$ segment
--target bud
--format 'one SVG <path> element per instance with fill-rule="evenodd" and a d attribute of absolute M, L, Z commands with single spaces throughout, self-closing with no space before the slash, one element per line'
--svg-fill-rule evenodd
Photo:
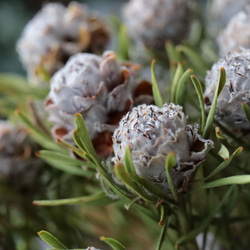
<path fill-rule="evenodd" d="M 87 8 L 82 4 L 75 2 L 71 2 L 66 9 L 61 3 L 49 3 L 44 6 L 26 26 L 21 37 L 17 43 L 17 51 L 23 64 L 27 70 L 29 79 L 32 83 L 41 84 L 45 81 L 44 73 L 49 75 L 47 77 L 52 76 L 57 70 L 63 67 L 68 58 L 72 55 L 79 52 L 90 52 L 97 53 L 102 51 L 108 42 L 109 36 L 107 29 L 101 20 L 97 17 L 88 13 Z"/>
<path fill-rule="evenodd" d="M 192 125 L 187 125 L 187 121 L 181 106 L 172 104 L 165 104 L 162 108 L 152 105 L 141 105 L 136 107 L 123 118 L 113 136 L 113 144 L 115 156 L 113 160 L 115 164 L 124 161 L 125 150 L 128 145 L 130 147 L 132 158 L 136 172 L 138 176 L 146 178 L 160 185 L 165 191 L 169 191 L 166 175 L 165 166 L 166 156 L 171 152 L 175 153 L 177 164 L 170 172 L 174 185 L 180 192 L 186 187 L 191 175 L 199 164 L 205 159 L 208 152 L 213 146 L 213 141 L 202 139 L 198 132 L 197 127 L 192 128 Z"/>

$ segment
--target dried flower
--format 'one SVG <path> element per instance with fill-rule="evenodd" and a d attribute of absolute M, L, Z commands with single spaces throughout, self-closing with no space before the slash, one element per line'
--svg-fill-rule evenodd
<path fill-rule="evenodd" d="M 125 148 L 129 145 L 131 150 L 132 158 L 136 172 L 140 176 L 149 179 L 154 182 L 159 184 L 163 187 L 165 191 L 169 190 L 166 177 L 165 166 L 166 157 L 172 150 L 175 154 L 177 162 L 176 166 L 171 170 L 170 174 L 173 180 L 174 185 L 180 191 L 184 189 L 189 180 L 191 175 L 199 164 L 204 160 L 208 152 L 213 146 L 213 141 L 202 139 L 198 132 L 197 127 L 192 128 L 192 125 L 187 125 L 187 121 L 181 106 L 172 104 L 169 105 L 165 104 L 162 108 L 152 105 L 141 105 L 136 107 L 123 118 L 113 136 L 113 144 L 115 156 L 112 160 L 116 163 L 124 161 Z"/>
<path fill-rule="evenodd" d="M 124 22 L 128 28 L 128 32 L 132 39 L 137 42 L 141 42 L 147 47 L 156 49 L 160 49 L 164 48 L 166 40 L 170 40 L 177 43 L 184 39 L 188 33 L 188 28 L 190 23 L 189 6 L 188 1 L 184 0 L 158 0 L 154 1 L 148 0 L 130 0 L 130 2 L 124 7 L 123 12 L 123 16 Z"/>
<path fill-rule="evenodd" d="M 20 125 L 16 127 L 7 121 L 0 121 L 0 176 L 8 182 L 13 186 L 17 188 L 26 188 L 35 183 L 36 177 L 41 169 L 41 165 L 42 161 L 35 156 L 35 150 L 34 145 L 32 145 L 26 129 Z"/>
<path fill-rule="evenodd" d="M 27 25 L 24 30 L 22 35 L 17 44 L 17 51 L 19 54 L 22 62 L 27 69 L 30 82 L 38 84 L 44 81 L 44 74 L 48 74 L 49 77 L 53 75 L 57 70 L 63 67 L 68 58 L 72 55 L 79 52 L 101 52 L 108 42 L 109 36 L 107 29 L 98 17 L 89 14 L 85 6 L 76 2 L 71 2 L 66 9 L 61 3 L 49 3 L 44 6 Z"/>
<path fill-rule="evenodd" d="M 133 103 L 144 102 L 148 100 L 153 100 L 151 95 L 148 99 L 146 95 L 140 95 L 144 90 L 144 86 L 151 88 L 151 84 L 138 83 L 136 76 L 138 65 L 122 65 L 117 62 L 115 52 L 108 51 L 103 54 L 103 57 L 86 53 L 78 54 L 70 58 L 65 67 L 58 71 L 51 80 L 51 89 L 46 102 L 46 108 L 49 113 L 49 119 L 54 125 L 52 133 L 55 138 L 58 137 L 73 144 L 72 133 L 75 127 L 74 122 L 74 114 L 79 113 L 83 116 L 91 138 L 97 138 L 97 144 L 101 145 L 100 140 L 108 140 L 112 144 L 111 135 L 114 130 L 114 125 L 117 125 L 120 119 L 131 107 Z M 109 132 L 109 137 L 104 133 Z M 138 96 L 138 98 L 133 97 Z"/>
<path fill-rule="evenodd" d="M 237 128 L 243 130 L 249 130 L 250 126 L 248 121 L 242 108 L 242 103 L 250 104 L 250 74 L 249 70 L 250 66 L 250 51 L 242 48 L 230 53 L 229 52 L 225 58 L 221 59 L 216 63 L 212 67 L 211 71 L 208 72 L 205 81 L 206 89 L 204 95 L 207 110 L 210 109 L 212 103 L 219 77 L 220 73 L 220 68 L 223 67 L 225 68 L 227 76 L 226 84 L 222 92 L 217 101 L 217 106 L 216 110 L 215 119 L 224 123 L 231 127 Z"/>
<path fill-rule="evenodd" d="M 250 5 L 247 5 L 246 7 L 234 16 L 232 18 L 225 29 L 224 30 L 218 37 L 218 42 L 220 53 L 223 57 L 227 53 L 239 48 L 239 47 L 250 48 L 250 42 L 249 38 L 250 34 Z"/>
<path fill-rule="evenodd" d="M 250 3 L 250 0 L 237 0 L 239 1 L 231 0 L 213 0 L 212 2 L 211 0 L 211 5 L 208 11 L 208 26 L 210 34 L 215 37 L 220 31 L 226 27 L 232 17 L 240 11 L 249 3 Z"/>

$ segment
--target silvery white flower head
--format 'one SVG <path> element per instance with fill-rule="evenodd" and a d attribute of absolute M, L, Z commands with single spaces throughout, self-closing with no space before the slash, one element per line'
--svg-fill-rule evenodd
<path fill-rule="evenodd" d="M 106 51 L 102 57 L 93 54 L 85 53 L 80 53 L 72 56 L 64 67 L 55 74 L 51 80 L 50 89 L 45 106 L 49 114 L 49 119 L 54 125 L 52 133 L 56 139 L 58 137 L 73 144 L 72 133 L 75 127 L 74 122 L 74 113 L 80 113 L 83 117 L 89 132 L 91 139 L 98 137 L 103 132 L 108 131 L 113 133 L 114 129 L 113 125 L 117 125 L 120 119 L 131 107 L 134 101 L 133 94 L 138 82 L 136 76 L 137 66 L 133 65 L 123 65 L 117 62 L 115 53 L 111 51 Z"/>
<path fill-rule="evenodd" d="M 24 188 L 29 187 L 33 182 L 34 184 L 35 177 L 39 174 L 42 161 L 35 156 L 35 149 L 31 142 L 27 131 L 24 127 L 19 125 L 15 126 L 8 121 L 3 121 L 3 119 L 0 123 L 0 177 L 2 178 L 17 188 Z"/>
<path fill-rule="evenodd" d="M 239 1 L 231 0 L 212 0 L 208 8 L 207 17 L 209 33 L 214 37 L 216 37 L 221 30 L 225 28 L 233 16 L 243 9 L 246 5 L 250 3 L 250 0 L 237 0 Z"/>
<path fill-rule="evenodd" d="M 127 113 L 120 122 L 119 126 L 113 136 L 113 144 L 115 157 L 113 159 L 115 164 L 124 161 L 125 150 L 128 145 L 130 147 L 132 158 L 136 172 L 140 176 L 159 184 L 167 193 L 169 190 L 165 169 L 165 165 L 166 157 L 170 152 L 174 152 L 176 157 L 177 163 L 170 173 L 176 188 L 180 191 L 184 190 L 186 187 L 191 175 L 199 164 L 205 159 L 208 152 L 213 146 L 213 141 L 202 139 L 198 132 L 198 128 L 187 124 L 187 120 L 181 106 L 172 104 L 165 104 L 162 108 L 152 105 L 141 105 L 132 109 L 132 111 Z"/>
<path fill-rule="evenodd" d="M 188 33 L 190 20 L 189 10 L 189 1 L 183 0 L 131 0 L 124 6 L 123 13 L 123 18 L 124 22 L 127 27 L 129 35 L 135 42 L 144 44 L 146 47 L 154 49 L 163 49 L 165 44 L 166 40 L 172 40 L 175 44 L 179 42 L 186 37 Z"/>
<path fill-rule="evenodd" d="M 225 29 L 224 29 L 218 37 L 218 43 L 219 49 L 221 56 L 223 56 L 227 54 L 227 53 L 239 48 L 240 47 L 242 47 L 250 49 L 250 38 L 249 40 L 250 34 L 250 4 L 243 9 L 234 16 L 232 18 Z"/>
<path fill-rule="evenodd" d="M 205 81 L 206 89 L 204 94 L 206 109 L 209 110 L 214 96 L 220 73 L 220 68 L 224 67 L 227 77 L 225 86 L 222 92 L 217 101 L 216 113 L 215 114 L 215 119 L 225 124 L 230 127 L 242 130 L 250 130 L 250 125 L 248 121 L 242 108 L 242 103 L 247 103 L 245 104 L 250 105 L 250 50 L 245 49 L 241 48 L 231 53 L 229 53 L 223 58 L 213 65 L 211 71 L 208 71 Z"/>
<path fill-rule="evenodd" d="M 27 70 L 29 79 L 31 83 L 40 84 L 44 82 L 43 72 L 51 76 L 64 65 L 68 58 L 72 55 L 79 52 L 101 52 L 108 42 L 109 35 L 107 29 L 101 20 L 97 17 L 88 13 L 87 8 L 81 4 L 76 2 L 72 2 L 66 7 L 59 3 L 49 3 L 44 6 L 27 25 L 24 30 L 21 37 L 17 43 L 17 51 L 23 64 Z"/>

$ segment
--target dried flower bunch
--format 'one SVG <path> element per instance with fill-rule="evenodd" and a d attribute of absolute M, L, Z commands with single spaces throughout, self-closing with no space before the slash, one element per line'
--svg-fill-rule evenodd
<path fill-rule="evenodd" d="M 208 109 L 210 109 L 211 105 L 215 92 L 216 87 L 219 77 L 221 67 L 225 68 L 227 75 L 226 85 L 221 94 L 217 100 L 217 106 L 216 110 L 215 119 L 224 123 L 231 127 L 243 130 L 250 130 L 250 125 L 242 108 L 242 103 L 250 104 L 250 74 L 249 70 L 250 64 L 250 50 L 244 49 L 242 48 L 230 53 L 229 52 L 225 58 L 221 59 L 216 63 L 212 67 L 211 71 L 208 72 L 205 81 L 206 89 L 204 95 L 206 107 Z"/>
<path fill-rule="evenodd" d="M 250 1 L 248 0 L 237 0 L 239 1 L 231 0 L 212 0 L 211 3 L 210 7 L 207 14 L 208 14 L 208 28 L 210 32 L 214 37 L 217 36 L 220 31 L 225 28 L 233 16 L 243 9 L 246 5 L 250 3 Z"/>
<path fill-rule="evenodd" d="M 106 46 L 109 39 L 109 34 L 107 28 L 99 18 L 92 14 L 90 14 L 85 6 L 76 2 L 71 2 L 66 9 L 61 3 L 49 3 L 44 6 L 27 25 L 24 30 L 22 35 L 17 44 L 17 51 L 19 54 L 21 60 L 28 72 L 28 76 L 30 81 L 37 84 L 44 82 L 44 74 L 51 76 L 59 69 L 63 67 L 68 58 L 78 52 L 86 52 L 101 53 L 105 46 Z"/>
<path fill-rule="evenodd" d="M 28 132 L 26 128 L 22 126 L 16 126 L 12 125 L 9 121 L 0 121 L 0 177 L 1 177 L 14 186 L 17 186 L 17 188 L 24 188 L 29 186 L 34 183 L 35 179 L 41 169 L 41 160 L 35 156 L 35 148 L 32 144 L 31 138 L 29 137 Z"/>
<path fill-rule="evenodd" d="M 115 53 L 111 51 L 106 51 L 102 57 L 92 54 L 84 53 L 76 55 L 70 58 L 65 67 L 58 71 L 51 80 L 51 89 L 46 102 L 46 108 L 49 113 L 49 119 L 54 125 L 52 133 L 55 138 L 58 137 L 73 144 L 72 133 L 75 128 L 74 119 L 74 114 L 79 113 L 83 116 L 91 138 L 92 139 L 99 137 L 98 144 L 100 144 L 100 134 L 108 131 L 108 143 L 111 139 L 111 135 L 122 116 L 132 107 L 133 103 L 152 101 L 152 95 L 142 94 L 145 90 L 142 84 L 151 89 L 151 85 L 144 82 L 140 83 L 136 76 L 138 65 L 122 65 L 117 62 Z M 107 139 L 107 135 L 101 138 Z M 143 90 L 140 94 L 141 87 Z"/>
<path fill-rule="evenodd" d="M 136 42 L 144 44 L 146 47 L 154 49 L 163 49 L 166 41 L 169 40 L 173 41 L 174 43 L 178 43 L 187 36 L 189 30 L 190 18 L 190 10 L 188 1 L 184 0 L 158 0 L 154 1 L 148 0 L 130 0 L 125 6 L 123 10 L 123 16 L 124 22 L 128 29 L 128 32 L 131 38 Z"/>
<path fill-rule="evenodd" d="M 250 4 L 246 5 L 244 9 L 243 9 L 238 13 L 234 16 L 233 16 L 227 26 L 218 37 L 218 42 L 220 53 L 221 55 L 225 55 L 227 53 L 239 48 L 239 47 L 250 48 L 250 39 L 249 41 L 250 31 L 249 27 L 250 23 Z"/>
<path fill-rule="evenodd" d="M 171 170 L 170 174 L 173 180 L 175 187 L 181 191 L 186 188 L 191 175 L 199 164 L 205 159 L 208 152 L 213 146 L 213 141 L 202 139 L 198 133 L 197 128 L 187 124 L 187 120 L 181 106 L 172 104 L 165 104 L 162 108 L 152 105 L 141 105 L 136 107 L 123 118 L 113 136 L 113 144 L 115 156 L 113 160 L 115 163 L 124 162 L 125 148 L 128 146 L 130 147 L 133 161 L 136 172 L 139 176 L 147 178 L 156 183 L 159 183 L 165 191 L 169 191 L 166 175 L 165 166 L 166 157 L 172 150 L 175 154 L 177 162 L 176 166 Z"/>

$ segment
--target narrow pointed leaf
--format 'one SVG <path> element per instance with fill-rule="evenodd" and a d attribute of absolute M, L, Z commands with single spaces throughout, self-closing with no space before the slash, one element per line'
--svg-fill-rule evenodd
<path fill-rule="evenodd" d="M 202 59 L 198 53 L 192 49 L 186 46 L 178 46 L 179 51 L 183 52 L 185 55 L 190 61 L 193 65 L 196 70 L 196 72 L 203 76 L 205 75 L 207 68 Z"/>
<path fill-rule="evenodd" d="M 152 202 L 151 196 L 150 198 L 141 187 L 137 183 L 133 181 L 128 172 L 126 172 L 125 168 L 122 163 L 118 164 L 114 167 L 114 171 L 117 176 L 125 185 L 139 196 L 144 200 L 147 201 Z"/>
<path fill-rule="evenodd" d="M 153 60 L 151 64 L 151 72 L 152 88 L 154 98 L 155 102 L 155 103 L 158 107 L 162 107 L 163 105 L 163 101 L 159 88 L 156 77 L 155 72 L 155 60 Z"/>
<path fill-rule="evenodd" d="M 203 95 L 203 91 L 202 86 L 199 80 L 196 76 L 192 75 L 191 74 L 191 79 L 195 88 L 198 98 L 200 106 L 201 112 L 201 131 L 202 133 L 205 127 L 205 123 L 206 117 L 204 103 Z"/>
<path fill-rule="evenodd" d="M 127 27 L 123 24 L 122 23 L 119 30 L 118 41 L 118 46 L 119 46 L 118 50 L 119 54 L 122 59 L 123 60 L 127 60 L 129 59 L 129 55 L 130 41 L 127 32 Z"/>
<path fill-rule="evenodd" d="M 57 238 L 50 233 L 46 231 L 42 230 L 43 231 L 38 232 L 39 237 L 45 242 L 52 247 L 58 249 L 68 249 L 64 244 L 60 242 Z"/>
<path fill-rule="evenodd" d="M 227 148 L 222 144 L 221 143 L 221 147 L 218 153 L 218 155 L 222 157 L 224 160 L 228 160 L 229 158 L 229 152 Z"/>
<path fill-rule="evenodd" d="M 221 93 L 225 85 L 226 81 L 226 72 L 224 68 L 222 67 L 220 70 L 220 75 L 219 80 L 214 97 L 209 113 L 207 119 L 203 133 L 203 138 L 207 138 L 209 135 L 214 119 L 215 111 L 216 111 L 217 99 Z"/>
<path fill-rule="evenodd" d="M 225 169 L 231 162 L 234 157 L 238 156 L 238 155 L 243 149 L 244 148 L 241 147 L 237 148 L 234 152 L 228 159 L 224 161 L 216 168 L 204 179 L 206 180 L 211 178 L 221 171 Z"/>
<path fill-rule="evenodd" d="M 33 201 L 34 206 L 35 205 L 42 206 L 55 206 L 66 205 L 85 204 L 89 205 L 90 204 L 101 203 L 100 201 L 106 200 L 109 199 L 104 192 L 100 192 L 92 195 L 73 198 L 64 199 L 52 200 L 37 200 Z"/>
<path fill-rule="evenodd" d="M 176 89 L 175 98 L 176 102 L 174 102 L 180 105 L 183 105 L 184 104 L 185 88 L 187 82 L 190 76 L 193 71 L 192 69 L 189 69 L 184 72 L 184 73 L 181 77 L 179 81 Z"/>
<path fill-rule="evenodd" d="M 30 121 L 28 117 L 27 117 L 21 112 L 17 110 L 16 110 L 15 114 L 17 115 L 26 127 L 30 130 L 31 134 L 35 140 L 45 148 L 48 149 L 56 150 L 62 152 L 66 152 L 68 151 L 55 142 L 49 137 L 39 129 Z"/>
<path fill-rule="evenodd" d="M 242 106 L 243 109 L 247 118 L 249 123 L 250 123 L 250 107 L 245 103 L 243 103 Z"/>
<path fill-rule="evenodd" d="M 177 89 L 179 81 L 180 80 L 182 75 L 183 75 L 183 68 L 180 62 L 179 64 L 178 62 L 177 66 L 173 79 L 172 85 L 171 88 L 171 102 L 175 103 L 176 100 L 175 99 Z"/>
<path fill-rule="evenodd" d="M 176 189 L 173 183 L 173 181 L 170 175 L 170 172 L 173 167 L 176 166 L 176 158 L 174 152 L 170 152 L 170 154 L 169 152 L 166 158 L 166 162 L 165 165 L 167 178 L 168 184 L 172 193 L 173 196 L 176 201 L 178 198 L 178 194 Z"/>
<path fill-rule="evenodd" d="M 100 240 L 105 242 L 107 244 L 114 250 L 126 250 L 126 248 L 118 241 L 112 238 L 108 237 L 101 236 L 100 239 Z"/>
<path fill-rule="evenodd" d="M 124 164 L 126 168 L 126 171 L 131 175 L 136 175 L 136 173 L 132 159 L 130 148 L 128 145 L 125 150 Z"/>
<path fill-rule="evenodd" d="M 209 182 L 203 185 L 200 189 L 208 189 L 212 188 L 221 187 L 223 186 L 236 184 L 239 185 L 249 184 L 250 182 L 250 175 L 236 175 L 238 176 L 234 176 L 222 178 L 211 182 Z"/>
<path fill-rule="evenodd" d="M 220 140 L 227 140 L 227 139 L 224 135 L 223 136 L 219 127 L 216 127 L 215 131 L 216 133 L 216 137 Z"/>

